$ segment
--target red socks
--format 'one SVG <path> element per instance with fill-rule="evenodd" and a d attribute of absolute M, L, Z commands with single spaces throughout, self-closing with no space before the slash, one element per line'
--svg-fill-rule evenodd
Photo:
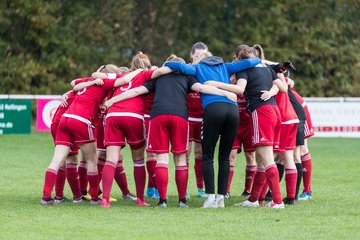
<path fill-rule="evenodd" d="M 89 184 L 89 191 L 92 200 L 96 201 L 98 200 L 99 188 L 99 177 L 98 172 L 89 172 L 87 173 L 87 177 Z"/>
<path fill-rule="evenodd" d="M 157 164 L 155 169 L 156 179 L 157 186 L 160 198 L 161 199 L 165 200 L 166 198 L 167 193 L 168 177 L 168 165 L 164 164 Z"/>
<path fill-rule="evenodd" d="M 80 161 L 78 168 L 79 179 L 80 185 L 80 189 L 83 195 L 86 195 L 87 191 L 88 180 L 87 177 L 87 166 L 86 161 Z"/>
<path fill-rule="evenodd" d="M 74 163 L 69 163 L 67 164 L 66 165 L 66 174 L 67 180 L 69 184 L 73 194 L 74 199 L 79 199 L 82 195 L 82 194 L 80 190 L 79 175 L 78 176 L 77 165 Z"/>
<path fill-rule="evenodd" d="M 187 186 L 188 180 L 188 166 L 176 166 L 175 173 L 175 179 L 177 187 L 179 199 L 185 199 L 186 197 Z M 166 199 L 166 194 L 165 197 Z"/>
<path fill-rule="evenodd" d="M 146 173 L 144 159 L 140 159 L 142 160 L 138 160 L 134 161 L 134 177 L 136 188 L 136 195 L 140 200 L 144 201 L 144 192 L 146 181 Z"/>
<path fill-rule="evenodd" d="M 287 196 L 288 199 L 294 199 L 295 197 L 296 190 L 297 174 L 297 169 L 285 169 L 285 180 Z"/>
<path fill-rule="evenodd" d="M 253 185 L 250 196 L 249 196 L 248 200 L 252 202 L 254 202 L 258 200 L 263 187 L 266 181 L 266 177 L 265 170 L 264 168 L 257 168 L 257 170 L 254 178 Z"/>
<path fill-rule="evenodd" d="M 245 191 L 250 192 L 251 192 L 252 186 L 254 179 L 254 177 L 256 173 L 256 166 L 246 166 L 245 173 Z"/>
<path fill-rule="evenodd" d="M 109 203 L 111 188 L 113 183 L 115 172 L 116 167 L 113 162 L 107 161 L 106 162 L 103 168 L 102 179 L 102 183 L 103 199 L 106 199 Z"/>
<path fill-rule="evenodd" d="M 266 194 L 269 188 L 269 187 L 266 181 L 265 182 L 263 186 L 260 194 L 259 199 L 264 199 L 266 198 Z"/>
<path fill-rule="evenodd" d="M 148 188 L 156 188 L 155 175 L 156 159 L 150 159 L 146 161 L 146 166 L 148 174 Z"/>
<path fill-rule="evenodd" d="M 195 158 L 194 168 L 195 172 L 196 182 L 197 188 L 202 189 L 204 188 L 204 181 L 202 169 L 202 158 Z"/>
<path fill-rule="evenodd" d="M 311 192 L 311 185 L 312 167 L 312 161 L 310 153 L 307 153 L 302 156 L 301 156 L 303 175 L 303 181 L 304 189 L 303 191 L 307 192 Z"/>
<path fill-rule="evenodd" d="M 117 183 L 119 187 L 122 192 L 123 195 L 127 195 L 131 192 L 130 191 L 128 188 L 128 184 L 126 174 L 124 169 L 122 165 L 122 161 L 120 162 L 118 162 L 115 172 L 115 177 L 114 175 L 115 180 Z"/>
<path fill-rule="evenodd" d="M 227 188 L 226 192 L 229 193 L 230 191 L 232 181 L 234 174 L 234 166 L 232 165 L 230 165 L 230 168 L 228 181 Z"/>
<path fill-rule="evenodd" d="M 60 168 L 57 173 L 55 187 L 55 196 L 59 198 L 60 198 L 64 197 L 63 190 L 64 192 L 64 187 L 66 179 L 66 173 L 65 168 L 64 166 L 60 167 Z"/>
<path fill-rule="evenodd" d="M 282 199 L 279 180 L 279 175 L 276 164 L 272 164 L 265 168 L 266 175 L 266 179 L 270 189 L 272 196 L 273 202 L 277 204 L 281 204 L 282 203 Z"/>
<path fill-rule="evenodd" d="M 51 198 L 51 196 L 52 190 L 55 184 L 57 173 L 55 170 L 48 168 L 45 174 L 45 178 L 43 190 L 43 194 L 42 199 L 46 200 L 50 198 Z"/>
<path fill-rule="evenodd" d="M 99 182 L 101 181 L 102 177 L 103 170 L 106 160 L 101 158 L 98 158 L 97 162 L 97 166 L 99 175 Z"/>

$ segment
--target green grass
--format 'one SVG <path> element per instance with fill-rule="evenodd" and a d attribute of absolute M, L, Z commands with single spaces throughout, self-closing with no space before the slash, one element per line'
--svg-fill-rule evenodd
<path fill-rule="evenodd" d="M 44 173 L 52 156 L 53 147 L 50 135 L 45 133 L 37 133 L 30 135 L 4 135 L 0 137 L 0 239 L 245 239 L 360 239 L 360 213 L 358 205 L 360 197 L 359 164 L 359 139 L 311 139 L 309 144 L 313 161 L 313 200 L 299 203 L 293 207 L 289 207 L 284 210 L 235 208 L 233 204 L 242 200 L 239 196 L 243 190 L 244 158 L 242 154 L 238 155 L 232 189 L 232 198 L 226 202 L 226 209 L 200 209 L 202 201 L 194 196 L 196 190 L 193 167 L 190 168 L 188 192 L 192 195 L 189 209 L 180 209 L 176 207 L 177 194 L 174 181 L 174 169 L 171 163 L 170 173 L 169 193 L 169 209 L 143 208 L 135 207 L 133 202 L 127 202 L 120 200 L 107 209 L 85 204 L 76 205 L 71 203 L 55 206 L 40 206 L 39 202 L 41 197 Z M 126 147 L 124 161 L 131 190 L 134 192 L 131 161 L 128 149 Z M 118 198 L 121 194 L 115 184 L 111 195 Z M 66 185 L 66 196 L 71 197 L 68 185 Z M 149 200 L 152 206 L 156 205 L 155 200 Z"/>

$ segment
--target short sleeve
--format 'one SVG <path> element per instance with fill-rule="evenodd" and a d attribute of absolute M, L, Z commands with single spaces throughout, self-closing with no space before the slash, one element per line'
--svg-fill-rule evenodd
<path fill-rule="evenodd" d="M 114 85 L 116 81 L 116 79 L 103 79 L 104 83 L 102 86 L 103 88 L 110 89 L 114 88 Z"/>
<path fill-rule="evenodd" d="M 274 80 L 278 79 L 278 78 L 274 70 L 270 67 L 268 67 L 270 71 L 272 76 L 272 77 L 273 82 Z"/>
<path fill-rule="evenodd" d="M 151 69 L 153 70 L 147 70 L 143 72 L 143 76 L 145 79 L 145 81 L 150 81 L 151 79 L 151 77 L 153 73 L 155 70 Z"/>
<path fill-rule="evenodd" d="M 195 85 L 193 84 L 200 82 L 197 80 L 198 79 L 192 76 L 188 76 L 189 82 L 189 86 L 191 89 L 192 85 Z"/>
<path fill-rule="evenodd" d="M 149 81 L 143 84 L 142 87 L 143 85 L 146 89 L 147 88 L 148 91 L 151 92 L 155 91 L 156 80 L 152 81 Z"/>
<path fill-rule="evenodd" d="M 236 79 L 238 80 L 242 78 L 243 79 L 248 80 L 248 71 L 244 71 L 236 73 Z"/>

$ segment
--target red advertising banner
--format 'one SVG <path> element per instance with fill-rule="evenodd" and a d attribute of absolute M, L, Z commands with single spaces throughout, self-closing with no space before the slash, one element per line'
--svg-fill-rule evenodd
<path fill-rule="evenodd" d="M 37 109 L 36 126 L 36 130 L 39 131 L 50 131 L 50 127 L 51 125 L 52 119 L 57 109 L 61 102 L 59 98 L 56 98 L 52 99 L 38 99 L 37 102 Z"/>

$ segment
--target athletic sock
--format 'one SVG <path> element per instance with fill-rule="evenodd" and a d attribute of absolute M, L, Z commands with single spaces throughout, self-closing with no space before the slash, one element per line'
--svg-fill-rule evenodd
<path fill-rule="evenodd" d="M 106 162 L 106 160 L 102 158 L 98 158 L 97 162 L 97 166 L 99 175 L 99 183 L 102 179 L 102 175 L 104 166 Z"/>
<path fill-rule="evenodd" d="M 116 169 L 116 165 L 110 161 L 106 161 L 106 162 L 103 168 L 102 179 L 102 189 L 103 193 L 102 198 L 107 200 L 109 203 L 111 188 L 113 183 L 115 171 Z"/>
<path fill-rule="evenodd" d="M 300 186 L 302 178 L 302 164 L 300 163 L 295 163 L 297 170 L 297 179 L 296 188 L 295 199 L 299 198 L 298 197 Z"/>
<path fill-rule="evenodd" d="M 142 160 L 138 160 L 134 161 L 134 177 L 136 188 L 136 192 L 137 198 L 138 198 L 143 201 L 144 201 L 144 192 L 146 181 L 146 173 L 144 159 L 140 159 Z"/>
<path fill-rule="evenodd" d="M 252 187 L 254 179 L 254 177 L 256 173 L 256 166 L 246 166 L 245 173 L 245 191 L 247 192 L 251 192 Z"/>
<path fill-rule="evenodd" d="M 73 198 L 75 199 L 79 199 L 82 195 L 80 188 L 79 177 L 77 169 L 77 164 L 75 163 L 67 163 L 66 166 L 66 174 L 67 180 L 70 186 L 71 190 L 73 194 Z"/>
<path fill-rule="evenodd" d="M 198 189 L 203 189 L 204 187 L 204 180 L 202 168 L 202 158 L 195 158 L 194 167 L 196 180 L 196 184 Z"/>
<path fill-rule="evenodd" d="M 266 198 L 266 194 L 269 188 L 269 187 L 267 183 L 265 178 L 265 182 L 263 186 L 260 194 L 259 199 L 264 199 Z"/>
<path fill-rule="evenodd" d="M 279 174 L 277 168 L 275 164 L 272 164 L 265 168 L 266 178 L 268 184 L 271 192 L 272 194 L 272 198 L 274 203 L 278 204 L 282 203 L 282 199 L 280 187 L 279 178 Z"/>
<path fill-rule="evenodd" d="M 89 184 L 89 191 L 92 200 L 96 201 L 98 200 L 99 186 L 99 181 L 98 177 L 99 177 L 97 170 L 96 172 L 89 172 L 87 173 L 87 177 Z"/>
<path fill-rule="evenodd" d="M 229 177 L 228 180 L 226 192 L 229 193 L 231 188 L 231 185 L 234 174 L 234 166 L 232 165 L 230 165 Z"/>
<path fill-rule="evenodd" d="M 86 195 L 87 193 L 88 180 L 87 177 L 87 166 L 86 161 L 80 161 L 78 168 L 79 179 L 80 185 L 80 189 L 83 195 Z"/>
<path fill-rule="evenodd" d="M 43 194 L 42 199 L 46 200 L 50 198 L 51 198 L 51 194 L 55 184 L 57 173 L 57 171 L 53 169 L 48 168 L 46 171 L 45 176 L 44 184 L 43 189 Z"/>
<path fill-rule="evenodd" d="M 179 199 L 185 199 L 186 197 L 187 186 L 188 180 L 188 167 L 186 166 L 176 166 L 175 173 L 175 179 L 177 187 Z"/>
<path fill-rule="evenodd" d="M 295 198 L 296 188 L 297 174 L 297 170 L 295 169 L 285 169 L 285 180 L 287 196 L 288 199 L 293 199 Z"/>
<path fill-rule="evenodd" d="M 284 165 L 282 164 L 276 163 L 277 168 L 279 173 L 279 181 L 280 183 L 282 179 L 284 174 Z"/>
<path fill-rule="evenodd" d="M 264 168 L 257 168 L 256 173 L 254 177 L 253 185 L 250 196 L 249 196 L 248 200 L 252 202 L 254 202 L 258 200 L 263 187 L 266 181 L 266 177 L 265 170 Z"/>
<path fill-rule="evenodd" d="M 128 185 L 126 173 L 123 167 L 122 162 L 121 160 L 120 162 L 118 162 L 115 172 L 115 177 L 114 175 L 115 180 L 121 191 L 123 196 L 130 194 L 130 189 L 129 191 Z"/>
<path fill-rule="evenodd" d="M 57 173 L 55 185 L 55 196 L 59 198 L 65 197 L 64 196 L 64 187 L 66 179 L 66 175 L 65 166 L 61 166 Z"/>
<path fill-rule="evenodd" d="M 311 192 L 311 185 L 312 167 L 312 161 L 310 153 L 309 152 L 301 156 L 302 165 L 303 169 L 303 181 L 304 189 L 303 191 L 307 192 Z"/>
<path fill-rule="evenodd" d="M 168 178 L 168 165 L 166 164 L 160 164 L 158 163 L 155 168 L 156 180 L 158 190 L 160 198 L 161 199 L 166 199 L 167 192 Z"/>
<path fill-rule="evenodd" d="M 150 188 L 156 188 L 155 175 L 156 159 L 148 159 L 146 162 L 146 167 L 148 174 L 148 183 L 147 187 Z"/>

